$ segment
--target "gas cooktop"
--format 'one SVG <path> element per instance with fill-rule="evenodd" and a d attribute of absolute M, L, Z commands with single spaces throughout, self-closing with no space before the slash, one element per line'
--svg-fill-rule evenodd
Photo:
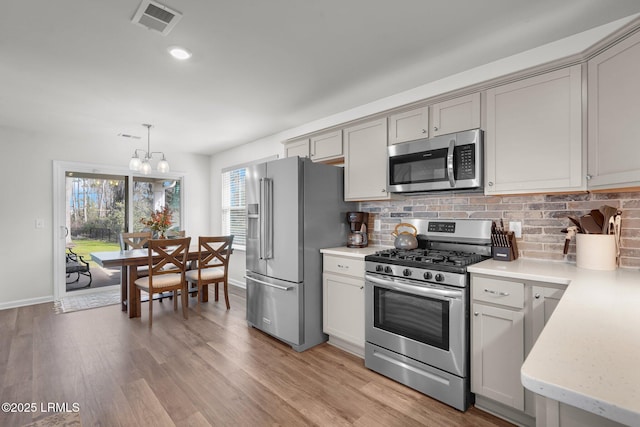
<path fill-rule="evenodd" d="M 489 257 L 478 254 L 466 252 L 417 248 L 412 250 L 392 249 L 383 250 L 365 257 L 365 261 L 404 266 L 462 273 L 466 273 L 466 266 L 482 261 Z"/>

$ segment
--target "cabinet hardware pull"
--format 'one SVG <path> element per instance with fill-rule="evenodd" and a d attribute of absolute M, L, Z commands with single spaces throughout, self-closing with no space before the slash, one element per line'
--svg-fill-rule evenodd
<path fill-rule="evenodd" d="M 591 180 L 592 179 L 592 175 L 588 174 L 587 173 L 586 178 L 587 180 Z"/>
<path fill-rule="evenodd" d="M 381 192 L 384 193 L 386 192 L 386 189 L 382 189 Z"/>
<path fill-rule="evenodd" d="M 474 316 L 478 316 L 479 314 L 479 312 L 474 312 Z"/>
<path fill-rule="evenodd" d="M 485 287 L 484 292 L 494 294 L 496 294 L 500 296 L 508 296 L 511 294 L 504 292 L 498 292 L 493 290 L 487 289 Z"/>
<path fill-rule="evenodd" d="M 438 131 L 438 127 L 436 126 L 434 126 L 434 131 Z M 427 133 L 424 131 L 423 129 L 423 133 Z"/>
<path fill-rule="evenodd" d="M 339 264 L 337 265 L 339 268 L 343 268 L 348 269 L 349 267 L 350 266 L 346 266 L 344 265 Z"/>
<path fill-rule="evenodd" d="M 424 134 L 428 132 L 427 131 L 426 129 L 422 129 L 422 133 Z M 437 130 L 437 128 L 434 128 L 434 130 Z"/>
<path fill-rule="evenodd" d="M 538 293 L 536 293 L 534 297 L 537 299 L 539 299 L 541 295 Z"/>
<path fill-rule="evenodd" d="M 490 181 L 489 183 L 488 181 L 488 185 L 490 186 L 493 186 L 494 184 L 494 183 Z"/>

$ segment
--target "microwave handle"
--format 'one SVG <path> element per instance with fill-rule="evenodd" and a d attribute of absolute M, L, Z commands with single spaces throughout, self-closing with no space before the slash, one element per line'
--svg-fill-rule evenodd
<path fill-rule="evenodd" d="M 451 139 L 449 145 L 447 155 L 447 172 L 450 185 L 452 188 L 455 187 L 454 164 L 454 153 L 455 139 Z"/>

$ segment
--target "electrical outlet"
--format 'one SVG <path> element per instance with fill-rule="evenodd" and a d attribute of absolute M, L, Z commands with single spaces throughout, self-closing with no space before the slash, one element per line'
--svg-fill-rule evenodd
<path fill-rule="evenodd" d="M 374 221 L 374 231 L 378 231 L 377 232 L 381 231 L 381 220 L 377 219 L 375 220 Z"/>
<path fill-rule="evenodd" d="M 522 223 L 519 221 L 510 221 L 509 224 L 509 231 L 513 231 L 516 238 L 521 238 L 522 236 Z"/>

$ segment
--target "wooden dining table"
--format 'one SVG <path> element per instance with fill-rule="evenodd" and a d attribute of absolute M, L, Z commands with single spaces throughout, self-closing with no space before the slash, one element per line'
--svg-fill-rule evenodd
<path fill-rule="evenodd" d="M 119 267 L 121 270 L 121 309 L 128 312 L 130 318 L 139 317 L 142 315 L 138 312 L 137 296 L 135 289 L 135 281 L 138 277 L 138 267 L 143 266 L 149 266 L 148 249 L 134 249 L 130 250 L 94 252 L 90 253 L 91 258 L 102 267 L 107 268 Z M 189 247 L 187 258 L 191 261 L 198 259 L 199 248 L 197 244 Z M 208 285 L 203 285 L 202 302 L 208 302 Z"/>

